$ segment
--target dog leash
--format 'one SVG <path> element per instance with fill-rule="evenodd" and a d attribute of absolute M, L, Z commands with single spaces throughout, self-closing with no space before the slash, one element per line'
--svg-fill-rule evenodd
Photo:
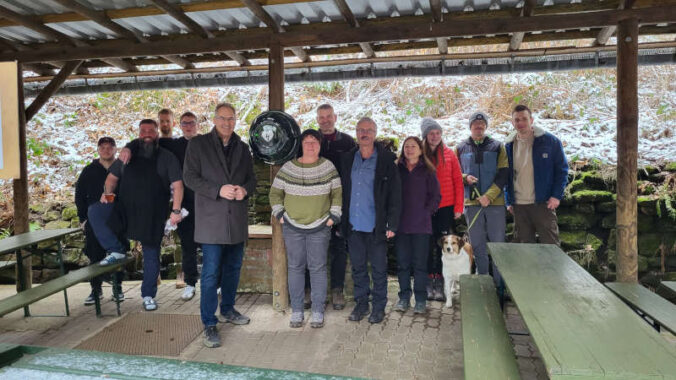
<path fill-rule="evenodd" d="M 477 213 L 475 215 L 468 227 L 467 232 L 470 230 L 478 218 L 480 214 L 483 210 L 483 207 L 481 207 Z M 473 187 L 473 191 L 478 199 L 481 195 L 476 187 Z"/>

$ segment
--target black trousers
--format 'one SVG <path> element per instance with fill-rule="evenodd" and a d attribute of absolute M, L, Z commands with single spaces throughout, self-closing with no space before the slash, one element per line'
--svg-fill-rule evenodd
<path fill-rule="evenodd" d="M 197 250 L 198 244 L 194 241 L 195 221 L 194 206 L 190 207 L 186 207 L 190 214 L 180 222 L 177 227 L 177 232 L 181 241 L 182 255 L 182 268 L 184 275 L 184 280 L 187 285 L 194 286 L 198 278 L 197 263 Z"/>

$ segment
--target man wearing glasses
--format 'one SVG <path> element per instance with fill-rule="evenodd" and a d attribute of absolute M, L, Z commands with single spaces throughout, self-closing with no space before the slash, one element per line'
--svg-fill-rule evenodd
<path fill-rule="evenodd" d="M 181 296 L 182 300 L 187 301 L 193 298 L 195 294 L 195 287 L 198 276 L 197 265 L 197 245 L 194 239 L 195 213 L 194 204 L 194 192 L 190 189 L 184 186 L 184 196 L 182 206 L 190 213 L 177 225 L 177 230 L 181 243 L 182 267 L 182 271 L 177 271 L 177 288 L 185 284 L 185 288 Z M 180 116 L 179 121 L 183 136 L 178 138 L 164 137 L 159 137 L 159 145 L 164 148 L 172 152 L 177 158 L 182 170 L 189 140 L 197 135 L 197 118 L 194 113 L 187 111 Z M 135 149 L 138 142 L 135 140 L 126 145 L 120 153 L 119 158 L 124 164 L 128 163 L 131 158 L 131 151 Z M 172 111 L 168 109 L 162 109 L 158 115 L 161 119 L 162 116 L 173 115 Z M 182 276 L 184 283 L 179 283 Z"/>
<path fill-rule="evenodd" d="M 343 191 L 343 220 L 341 224 L 342 233 L 347 239 L 354 283 L 354 297 L 356 305 L 348 318 L 351 321 L 359 321 L 369 314 L 369 294 L 372 298 L 372 310 L 368 319 L 369 323 L 382 323 L 387 300 L 387 240 L 394 237 L 398 227 L 401 209 L 401 185 L 398 170 L 395 164 L 395 155 L 376 142 L 377 124 L 366 116 L 358 121 L 356 128 L 357 142 L 358 146 L 341 155 L 341 176 Z M 368 271 L 368 262 L 371 266 L 371 280 Z M 373 287 L 369 286 L 372 278 Z"/>
<path fill-rule="evenodd" d="M 229 102 L 216 105 L 214 119 L 214 128 L 207 134 L 195 137 L 191 140 L 186 153 L 183 175 L 186 186 L 195 192 L 195 240 L 202 244 L 203 262 L 201 280 L 200 313 L 204 328 L 204 344 L 208 347 L 218 347 L 221 343 L 217 327 L 218 321 L 241 325 L 249 323 L 249 318 L 239 313 L 234 307 L 244 251 L 244 245 L 248 237 L 248 197 L 255 190 L 256 182 L 253 170 L 253 160 L 249 148 L 234 131 L 237 120 L 234 107 Z M 219 312 L 217 292 L 219 281 L 222 295 Z"/>

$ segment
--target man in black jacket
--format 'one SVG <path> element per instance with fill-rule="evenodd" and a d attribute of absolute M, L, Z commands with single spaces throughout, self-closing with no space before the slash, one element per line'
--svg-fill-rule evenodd
<path fill-rule="evenodd" d="M 354 283 L 354 297 L 357 304 L 349 316 L 350 321 L 359 321 L 369 313 L 368 297 L 372 295 L 372 311 L 368 319 L 370 323 L 379 323 L 383 321 L 385 308 L 387 301 L 387 239 L 393 238 L 398 227 L 401 209 L 401 185 L 394 154 L 375 143 L 377 127 L 374 121 L 364 116 L 357 124 L 356 130 L 358 147 L 341 156 L 341 178 L 343 190 L 343 220 L 341 229 L 343 234 L 347 239 Z M 367 263 L 371 264 L 373 287 L 371 291 Z"/>
<path fill-rule="evenodd" d="M 350 135 L 341 132 L 336 129 L 335 125 L 337 118 L 333 108 L 330 104 L 322 104 L 317 109 L 317 121 L 321 132 L 323 136 L 320 155 L 326 158 L 332 162 L 338 171 L 340 171 L 340 164 L 339 159 L 340 155 L 355 148 L 356 144 L 354 140 Z M 331 263 L 331 279 L 330 283 L 331 289 L 333 310 L 342 310 L 345 306 L 344 294 L 343 294 L 347 256 L 347 247 L 346 240 L 340 232 L 340 225 L 335 225 L 332 230 L 329 246 L 329 252 Z M 309 286 L 309 277 L 305 282 Z"/>
<path fill-rule="evenodd" d="M 103 137 L 98 140 L 98 150 L 99 159 L 95 159 L 83 169 L 76 184 L 75 195 L 75 202 L 78 212 L 78 217 L 85 234 L 85 252 L 91 263 L 97 263 L 105 257 L 106 251 L 100 244 L 95 236 L 87 216 L 89 206 L 99 201 L 103 192 L 105 180 L 108 173 L 108 169 L 115 160 L 116 148 L 116 144 L 113 138 L 109 137 Z M 92 291 L 85 301 L 84 305 L 95 305 L 95 297 L 102 298 L 102 276 L 98 276 L 90 280 Z M 117 293 L 120 300 L 124 300 L 124 295 L 121 289 L 121 284 L 123 277 L 123 271 L 114 273 L 117 278 L 117 282 L 120 286 Z"/>

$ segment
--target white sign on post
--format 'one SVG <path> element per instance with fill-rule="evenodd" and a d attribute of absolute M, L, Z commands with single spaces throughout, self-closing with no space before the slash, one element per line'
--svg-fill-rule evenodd
<path fill-rule="evenodd" d="M 19 178 L 20 173 L 19 168 L 19 117 L 18 94 L 18 66 L 16 62 L 0 62 L 0 179 L 6 179 Z"/>

